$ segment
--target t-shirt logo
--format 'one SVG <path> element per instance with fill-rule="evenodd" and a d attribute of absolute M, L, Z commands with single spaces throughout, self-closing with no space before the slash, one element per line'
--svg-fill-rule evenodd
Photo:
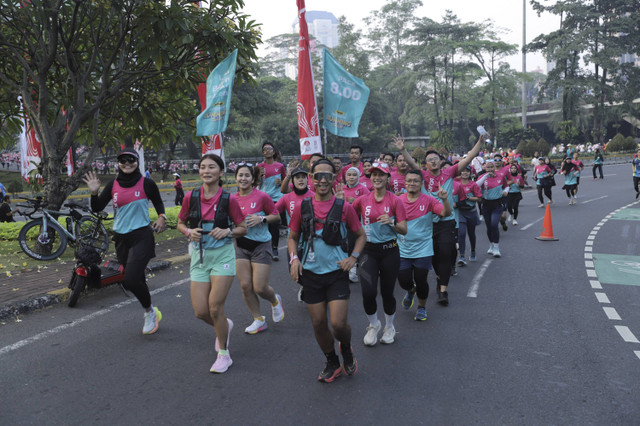
<path fill-rule="evenodd" d="M 139 198 L 140 196 L 140 191 L 135 191 L 134 193 L 136 198 Z"/>
<path fill-rule="evenodd" d="M 370 223 L 370 219 L 369 217 L 371 214 L 371 206 L 366 206 L 364 214 L 364 224 L 367 225 Z"/>
<path fill-rule="evenodd" d="M 424 212 L 425 210 L 425 205 L 420 205 L 419 208 L 420 211 Z"/>
<path fill-rule="evenodd" d="M 256 203 L 254 202 L 253 202 L 250 204 L 252 209 L 254 209 L 256 207 Z"/>

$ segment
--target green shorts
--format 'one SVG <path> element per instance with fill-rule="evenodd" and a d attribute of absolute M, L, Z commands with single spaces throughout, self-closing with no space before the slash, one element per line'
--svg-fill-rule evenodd
<path fill-rule="evenodd" d="M 235 276 L 236 272 L 235 255 L 234 244 L 226 244 L 219 248 L 203 250 L 203 264 L 200 263 L 200 251 L 196 249 L 192 251 L 191 257 L 190 272 L 191 281 L 202 282 L 210 282 L 210 276 Z"/>

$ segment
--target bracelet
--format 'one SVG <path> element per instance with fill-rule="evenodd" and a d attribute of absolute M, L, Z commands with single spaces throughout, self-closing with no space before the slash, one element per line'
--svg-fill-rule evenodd
<path fill-rule="evenodd" d="M 166 214 L 162 213 L 157 216 L 160 217 L 164 218 L 165 221 L 167 221 L 167 217 Z"/>
<path fill-rule="evenodd" d="M 184 235 L 188 237 L 190 237 L 191 231 L 193 231 L 189 228 L 186 228 L 184 232 Z"/>
<path fill-rule="evenodd" d="M 294 260 L 299 260 L 298 256 L 297 255 L 293 255 L 295 256 L 292 256 L 290 261 L 289 264 L 291 265 Z"/>
<path fill-rule="evenodd" d="M 228 228 L 229 230 L 229 235 L 228 233 L 227 237 L 233 237 L 233 230 L 232 228 Z"/>

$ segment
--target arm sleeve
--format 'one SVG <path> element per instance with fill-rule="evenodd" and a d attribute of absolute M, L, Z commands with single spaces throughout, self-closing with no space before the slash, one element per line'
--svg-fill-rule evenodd
<path fill-rule="evenodd" d="M 153 180 L 144 177 L 144 190 L 147 197 L 151 200 L 158 215 L 165 213 L 165 209 L 160 194 L 159 190 L 156 184 Z"/>
<path fill-rule="evenodd" d="M 486 180 L 489 176 L 489 173 L 485 173 L 478 179 L 476 183 L 477 183 L 478 187 L 481 187 L 482 185 Z"/>
<path fill-rule="evenodd" d="M 90 200 L 91 204 L 91 209 L 95 212 L 99 212 L 103 210 L 111 200 L 112 196 L 113 181 L 110 181 L 99 195 L 92 195 Z"/>

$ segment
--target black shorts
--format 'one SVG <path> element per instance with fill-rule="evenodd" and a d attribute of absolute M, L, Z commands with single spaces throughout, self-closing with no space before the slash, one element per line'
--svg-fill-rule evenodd
<path fill-rule="evenodd" d="M 304 271 L 300 277 L 300 283 L 303 287 L 302 296 L 302 300 L 308 304 L 314 304 L 336 300 L 348 300 L 350 296 L 349 280 L 348 273 L 341 270 L 337 270 L 326 274 L 318 274 L 308 271 Z"/>

